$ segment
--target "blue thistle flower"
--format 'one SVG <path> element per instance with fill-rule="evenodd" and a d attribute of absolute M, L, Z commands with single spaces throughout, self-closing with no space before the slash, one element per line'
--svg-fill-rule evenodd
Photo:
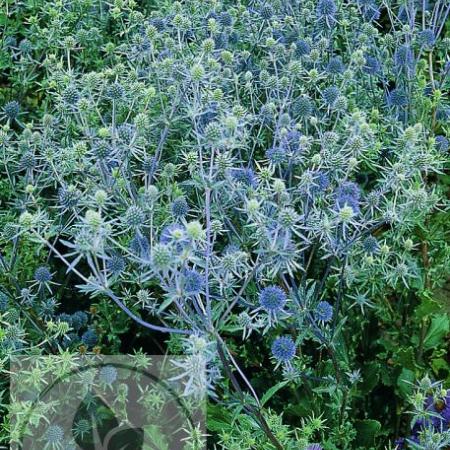
<path fill-rule="evenodd" d="M 336 195 L 336 200 L 338 208 L 342 208 L 346 206 L 350 206 L 356 215 L 359 211 L 359 204 L 361 193 L 360 189 L 356 183 L 352 182 L 345 182 L 340 186 L 338 187 Z"/>
<path fill-rule="evenodd" d="M 195 270 L 185 270 L 183 278 L 183 283 L 184 291 L 188 294 L 194 295 L 199 293 L 203 290 L 205 282 L 204 276 Z"/>
<path fill-rule="evenodd" d="M 286 150 L 283 146 L 279 145 L 280 146 L 275 146 L 266 150 L 266 156 L 269 161 L 273 164 L 282 164 L 286 162 L 287 161 L 287 157 Z"/>
<path fill-rule="evenodd" d="M 128 123 L 124 123 L 117 127 L 117 133 L 119 138 L 122 142 L 127 144 L 131 144 L 136 135 L 136 126 L 133 124 Z"/>
<path fill-rule="evenodd" d="M 441 135 L 437 135 L 435 138 L 435 146 L 437 150 L 444 153 L 448 151 L 449 149 L 449 141 L 445 136 Z"/>
<path fill-rule="evenodd" d="M 33 152 L 29 151 L 26 151 L 22 156 L 19 163 L 20 168 L 26 170 L 30 170 L 34 169 L 37 165 L 37 159 Z"/>
<path fill-rule="evenodd" d="M 16 47 L 17 45 L 17 40 L 15 36 L 6 36 L 4 39 L 4 44 L 5 48 L 9 48 Z"/>
<path fill-rule="evenodd" d="M 278 362 L 283 363 L 287 363 L 291 361 L 295 357 L 296 351 L 296 346 L 294 340 L 289 336 L 283 336 L 276 338 L 272 345 L 271 350 L 274 357 Z"/>
<path fill-rule="evenodd" d="M 363 242 L 362 244 L 365 252 L 370 254 L 374 254 L 378 252 L 379 248 L 379 244 L 377 239 L 373 236 L 368 236 Z"/>
<path fill-rule="evenodd" d="M 236 181 L 248 186 L 251 187 L 255 188 L 257 185 L 257 178 L 254 172 L 251 168 L 242 169 L 236 168 L 230 170 L 230 174 L 232 178 Z"/>
<path fill-rule="evenodd" d="M 73 107 L 77 105 L 79 100 L 80 100 L 80 94 L 78 89 L 73 85 L 69 85 L 62 93 L 61 97 L 64 103 L 68 106 L 69 106 Z"/>
<path fill-rule="evenodd" d="M 315 316 L 316 320 L 325 323 L 327 323 L 331 321 L 333 317 L 333 307 L 326 301 L 322 301 L 317 304 L 315 311 Z"/>
<path fill-rule="evenodd" d="M 92 150 L 93 154 L 100 160 L 105 159 L 112 153 L 112 149 L 110 145 L 108 143 L 104 142 L 98 142 L 93 146 Z"/>
<path fill-rule="evenodd" d="M 419 38 L 419 43 L 424 46 L 429 48 L 434 46 L 436 40 L 435 33 L 430 29 L 425 29 L 419 33 L 418 40 Z"/>
<path fill-rule="evenodd" d="M 50 446 L 56 446 L 61 445 L 62 442 L 64 438 L 64 431 L 62 427 L 58 425 L 50 425 L 46 430 L 44 436 L 47 442 Z"/>
<path fill-rule="evenodd" d="M 309 446 L 305 449 L 308 450 L 322 450 L 322 446 L 321 445 L 317 443 L 315 443 L 308 445 Z"/>
<path fill-rule="evenodd" d="M 270 4 L 266 3 L 260 8 L 260 12 L 259 10 L 261 16 L 264 20 L 268 21 L 272 18 L 274 14 L 274 10 L 272 6 Z"/>
<path fill-rule="evenodd" d="M 122 257 L 118 255 L 114 255 L 107 260 L 106 265 L 107 270 L 113 274 L 114 275 L 119 275 L 125 270 L 126 264 L 125 259 Z"/>
<path fill-rule="evenodd" d="M 412 48 L 408 45 L 404 44 L 404 45 L 399 46 L 396 50 L 394 54 L 394 65 L 398 73 L 410 74 L 413 70 L 415 61 L 413 52 Z"/>
<path fill-rule="evenodd" d="M 316 13 L 319 20 L 329 28 L 333 26 L 336 21 L 337 8 L 336 3 L 332 0 L 319 0 L 316 9 Z"/>
<path fill-rule="evenodd" d="M 163 228 L 160 235 L 160 243 L 166 245 L 172 243 L 174 240 L 174 236 L 177 232 L 178 233 L 182 234 L 184 237 L 185 233 L 185 229 L 182 225 L 175 223 L 173 223 Z"/>
<path fill-rule="evenodd" d="M 52 275 L 48 267 L 44 266 L 39 266 L 36 270 L 34 274 L 34 278 L 38 283 L 43 284 L 47 283 L 51 281 L 53 276 Z"/>
<path fill-rule="evenodd" d="M 145 236 L 140 233 L 136 233 L 130 242 L 129 247 L 132 252 L 137 255 L 143 259 L 149 259 L 150 255 L 150 244 L 148 240 Z"/>
<path fill-rule="evenodd" d="M 45 300 L 40 304 L 39 309 L 39 314 L 45 319 L 52 319 L 54 316 L 58 305 L 55 299 L 54 298 L 50 298 L 50 299 Z"/>
<path fill-rule="evenodd" d="M 364 73 L 374 76 L 379 74 L 381 71 L 381 65 L 378 59 L 372 56 L 366 54 L 365 59 L 365 63 L 363 69 L 362 69 Z"/>
<path fill-rule="evenodd" d="M 183 197 L 178 197 L 172 202 L 171 207 L 171 211 L 173 216 L 177 218 L 186 216 L 189 211 L 189 207 L 187 202 L 185 198 Z"/>
<path fill-rule="evenodd" d="M 8 296 L 3 292 L 0 291 L 0 313 L 6 311 L 8 306 L 9 302 Z"/>
<path fill-rule="evenodd" d="M 71 325 L 74 330 L 78 331 L 82 328 L 86 326 L 88 321 L 88 318 L 87 314 L 83 311 L 78 311 L 74 313 L 73 312 L 71 319 Z"/>
<path fill-rule="evenodd" d="M 6 117 L 11 121 L 17 118 L 20 112 L 20 105 L 17 101 L 13 100 L 15 101 L 10 101 L 6 103 L 3 107 L 3 111 Z"/>
<path fill-rule="evenodd" d="M 98 344 L 98 337 L 96 332 L 92 329 L 88 329 L 81 337 L 82 342 L 86 347 L 91 348 Z"/>
<path fill-rule="evenodd" d="M 24 38 L 19 43 L 19 51 L 24 54 L 29 54 L 33 50 L 33 46 L 31 42 L 28 39 Z"/>
<path fill-rule="evenodd" d="M 78 203 L 80 198 L 80 193 L 77 189 L 72 186 L 67 187 L 61 187 L 58 191 L 58 196 L 59 202 L 62 207 L 67 209 L 75 207 Z"/>
<path fill-rule="evenodd" d="M 214 36 L 214 40 L 215 48 L 218 49 L 223 49 L 228 48 L 230 35 L 224 32 L 220 33 L 218 33 Z"/>
<path fill-rule="evenodd" d="M 99 380 L 103 383 L 108 384 L 106 385 L 111 385 L 116 381 L 118 374 L 117 369 L 112 366 L 109 365 L 102 367 L 99 373 Z"/>
<path fill-rule="evenodd" d="M 343 73 L 345 69 L 345 67 L 341 57 L 339 56 L 335 56 L 330 59 L 326 67 L 326 70 L 329 74 L 334 75 L 338 75 Z"/>
<path fill-rule="evenodd" d="M 320 171 L 313 172 L 313 181 L 314 185 L 311 189 L 312 194 L 318 194 L 322 193 L 327 190 L 330 185 L 330 181 L 329 176 L 326 172 Z"/>
<path fill-rule="evenodd" d="M 133 205 L 127 209 L 123 218 L 123 221 L 128 227 L 135 228 L 141 227 L 144 224 L 145 220 L 145 213 L 139 206 Z"/>
<path fill-rule="evenodd" d="M 332 86 L 325 88 L 322 93 L 322 97 L 328 106 L 332 106 L 340 95 L 340 91 L 338 87 L 336 86 Z"/>
<path fill-rule="evenodd" d="M 150 25 L 154 26 L 159 32 L 163 32 L 166 27 L 166 20 L 162 18 L 154 18 L 150 20 Z"/>
<path fill-rule="evenodd" d="M 273 38 L 278 42 L 276 43 L 285 44 L 286 44 L 287 41 L 285 36 L 281 30 L 273 30 L 272 33 Z"/>
<path fill-rule="evenodd" d="M 145 156 L 141 164 L 141 167 L 144 173 L 149 174 L 151 174 L 153 170 L 154 164 L 156 168 L 155 159 L 155 157 L 153 156 Z"/>
<path fill-rule="evenodd" d="M 287 301 L 287 297 L 285 291 L 277 286 L 268 286 L 261 291 L 259 295 L 259 302 L 261 307 L 270 313 L 275 313 L 279 311 L 283 308 Z"/>
<path fill-rule="evenodd" d="M 65 322 L 71 326 L 72 326 L 72 315 L 66 313 L 62 313 L 58 315 L 58 320 L 61 322 Z"/>
<path fill-rule="evenodd" d="M 309 55 L 311 51 L 311 48 L 308 42 L 304 40 L 300 39 L 301 40 L 296 41 L 296 46 L 295 53 L 297 57 L 301 57 Z"/>
<path fill-rule="evenodd" d="M 397 107 L 398 108 L 402 108 L 406 107 L 409 103 L 409 99 L 407 94 L 403 89 L 399 88 L 395 88 L 388 93 L 387 98 L 387 102 L 389 106 Z"/>
<path fill-rule="evenodd" d="M 300 148 L 300 139 L 302 135 L 299 131 L 295 130 L 292 130 L 282 137 L 281 141 L 282 145 L 290 154 L 294 154 L 298 153 L 301 149 Z"/>
<path fill-rule="evenodd" d="M 312 113 L 313 108 L 311 100 L 308 96 L 304 95 L 302 95 L 294 101 L 293 108 L 293 113 L 300 118 L 308 118 Z"/>
<path fill-rule="evenodd" d="M 222 11 L 224 12 L 221 12 L 218 18 L 218 21 L 222 26 L 227 27 L 231 27 L 233 23 L 233 19 L 230 13 L 226 11 Z"/>
<path fill-rule="evenodd" d="M 115 101 L 123 99 L 125 96 L 125 91 L 124 87 L 120 84 L 116 82 L 107 87 L 106 96 L 110 99 Z"/>
<path fill-rule="evenodd" d="M 436 113 L 436 119 L 439 121 L 446 121 L 450 119 L 450 108 L 445 108 L 439 107 L 441 108 L 437 108 Z"/>

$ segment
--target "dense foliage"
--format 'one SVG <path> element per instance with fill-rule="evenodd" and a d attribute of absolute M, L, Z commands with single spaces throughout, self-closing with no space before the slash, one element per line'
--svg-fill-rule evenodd
<path fill-rule="evenodd" d="M 28 0 L 20 2 L 3 1 L 1 64 L 2 71 L 0 148 L 1 152 L 0 356 L 5 368 L 10 355 L 23 354 L 182 354 L 187 357 L 185 372 L 190 395 L 208 385 L 208 429 L 210 449 L 442 449 L 450 447 L 450 422 L 449 297 L 448 190 L 450 51 L 448 0 L 381 2 L 374 0 L 170 1 Z M 8 441 L 7 380 L 4 376 L 2 440 Z M 196 371 L 198 358 L 207 364 L 206 378 Z M 49 448 L 64 448 L 57 438 Z"/>

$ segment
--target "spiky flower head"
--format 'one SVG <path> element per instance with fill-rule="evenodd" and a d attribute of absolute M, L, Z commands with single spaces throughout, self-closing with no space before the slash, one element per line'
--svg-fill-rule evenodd
<path fill-rule="evenodd" d="M 261 291 L 259 295 L 259 302 L 261 307 L 270 313 L 278 312 L 283 308 L 287 301 L 287 297 L 284 290 L 277 286 L 268 286 Z"/>
<path fill-rule="evenodd" d="M 327 105 L 332 107 L 340 95 L 340 91 L 338 87 L 336 86 L 331 86 L 326 88 L 325 88 L 323 92 L 322 93 L 322 97 Z"/>
<path fill-rule="evenodd" d="M 108 259 L 106 263 L 106 267 L 108 271 L 109 271 L 114 275 L 119 275 L 125 270 L 126 264 L 125 259 L 122 257 L 118 255 L 114 255 Z"/>
<path fill-rule="evenodd" d="M 80 99 L 80 93 L 77 87 L 73 85 L 69 85 L 62 93 L 61 97 L 64 103 L 68 106 L 73 107 L 77 105 Z"/>
<path fill-rule="evenodd" d="M 64 438 L 64 431 L 62 427 L 58 425 L 50 425 L 46 430 L 44 436 L 45 439 L 50 446 L 62 445 L 61 444 Z"/>
<path fill-rule="evenodd" d="M 388 93 L 387 98 L 387 102 L 389 106 L 397 107 L 398 108 L 402 108 L 407 106 L 409 102 L 408 94 L 401 88 L 395 88 Z"/>
<path fill-rule="evenodd" d="M 112 100 L 117 101 L 123 99 L 125 96 L 125 90 L 123 86 L 119 83 L 116 82 L 107 87 L 107 97 L 111 99 Z"/>
<path fill-rule="evenodd" d="M 91 348 L 98 344 L 98 336 L 94 329 L 88 329 L 87 331 L 83 333 L 81 339 L 83 343 L 86 347 Z"/>
<path fill-rule="evenodd" d="M 117 370 L 114 366 L 108 365 L 101 368 L 99 374 L 99 380 L 103 383 L 109 385 L 113 384 L 116 380 L 118 376 L 118 374 Z"/>
<path fill-rule="evenodd" d="M 183 281 L 183 285 L 184 291 L 188 294 L 199 294 L 203 290 L 205 282 L 204 276 L 197 271 L 192 269 L 184 271 Z"/>
<path fill-rule="evenodd" d="M 172 254 L 170 250 L 169 246 L 162 244 L 156 244 L 153 249 L 152 257 L 152 261 L 155 268 L 160 270 L 164 270 L 168 269 L 171 263 L 172 259 Z"/>
<path fill-rule="evenodd" d="M 448 151 L 450 146 L 449 141 L 445 136 L 441 135 L 437 135 L 435 138 L 435 145 L 438 150 L 443 153 L 447 152 Z"/>
<path fill-rule="evenodd" d="M 287 363 L 291 361 L 295 357 L 296 351 L 296 346 L 294 340 L 289 336 L 282 336 L 277 338 L 276 338 L 272 345 L 271 349 L 273 357 L 280 363 Z"/>
<path fill-rule="evenodd" d="M 316 14 L 318 18 L 320 23 L 330 28 L 334 25 L 336 21 L 337 7 L 336 3 L 332 0 L 319 0 L 316 9 Z"/>
<path fill-rule="evenodd" d="M 52 280 L 53 276 L 48 267 L 44 266 L 39 266 L 36 270 L 34 274 L 34 278 L 38 283 L 43 284 L 50 282 Z"/>
<path fill-rule="evenodd" d="M 88 322 L 88 318 L 87 314 L 83 311 L 76 311 L 76 312 L 72 314 L 71 321 L 71 326 L 72 326 L 74 330 L 78 331 L 82 328 L 86 326 Z"/>
<path fill-rule="evenodd" d="M 321 321 L 319 322 L 327 323 L 331 321 L 333 317 L 333 307 L 326 301 L 322 301 L 317 304 L 317 305 L 315 309 L 315 316 L 316 320 Z"/>
<path fill-rule="evenodd" d="M 143 210 L 138 206 L 133 205 L 128 208 L 126 212 L 123 220 L 125 224 L 129 227 L 134 228 L 140 227 L 144 224 L 145 218 L 145 214 Z"/>
<path fill-rule="evenodd" d="M 18 116 L 20 112 L 20 105 L 17 101 L 13 100 L 6 103 L 3 107 L 3 111 L 7 119 L 12 120 L 16 119 Z"/>
<path fill-rule="evenodd" d="M 373 236 L 368 236 L 363 242 L 363 247 L 365 252 L 371 254 L 378 252 L 379 248 L 379 244 L 377 239 Z"/>
<path fill-rule="evenodd" d="M 189 211 L 189 207 L 185 197 L 178 197 L 172 202 L 171 207 L 171 211 L 174 217 L 178 217 L 177 218 L 186 216 Z"/>

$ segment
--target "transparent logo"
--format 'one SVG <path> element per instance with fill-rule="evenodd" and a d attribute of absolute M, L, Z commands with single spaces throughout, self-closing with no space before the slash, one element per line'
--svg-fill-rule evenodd
<path fill-rule="evenodd" d="M 192 382 L 183 374 L 184 357 L 140 356 L 84 356 L 62 355 L 39 357 L 16 357 L 11 360 L 10 376 L 10 449 L 15 450 L 79 450 L 195 450 L 206 449 L 205 419 L 206 391 L 186 389 L 187 384 Z"/>

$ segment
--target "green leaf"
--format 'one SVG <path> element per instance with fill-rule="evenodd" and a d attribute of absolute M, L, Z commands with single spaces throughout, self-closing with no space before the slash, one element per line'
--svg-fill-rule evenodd
<path fill-rule="evenodd" d="M 222 432 L 231 431 L 233 426 L 232 414 L 219 405 L 214 405 L 212 404 L 208 406 L 208 410 L 207 427 L 209 431 L 218 433 Z"/>
<path fill-rule="evenodd" d="M 432 319 L 431 324 L 425 337 L 424 342 L 424 349 L 427 350 L 431 349 L 441 344 L 445 336 L 449 333 L 450 327 L 449 319 L 447 315 L 435 315 Z"/>
<path fill-rule="evenodd" d="M 372 391 L 379 381 L 380 373 L 380 368 L 378 363 L 374 362 L 368 364 L 363 368 L 362 373 L 362 381 L 360 385 L 360 389 L 361 389 L 363 393 L 368 393 Z"/>
<path fill-rule="evenodd" d="M 374 446 L 376 437 L 380 434 L 381 428 L 381 423 L 376 420 L 364 420 L 356 421 L 355 426 L 357 433 L 356 440 L 356 444 L 364 448 L 368 448 Z"/>
<path fill-rule="evenodd" d="M 417 320 L 421 320 L 433 314 L 438 313 L 441 309 L 439 303 L 435 301 L 432 297 L 432 293 L 428 292 L 422 292 L 421 298 L 421 302 L 415 310 L 414 314 Z"/>
<path fill-rule="evenodd" d="M 393 359 L 394 359 L 395 364 L 403 368 L 406 368 L 413 371 L 416 369 L 416 365 L 413 346 L 406 348 L 402 348 L 397 351 L 394 355 Z"/>
<path fill-rule="evenodd" d="M 447 373 L 450 371 L 450 367 L 446 360 L 443 358 L 436 358 L 431 361 L 431 366 L 436 375 L 438 375 L 440 371 L 446 371 Z"/>
<path fill-rule="evenodd" d="M 261 400 L 261 404 L 263 407 L 270 398 L 274 395 L 281 389 L 288 384 L 289 380 L 285 380 L 285 381 L 280 382 L 270 388 L 263 396 Z"/>
<path fill-rule="evenodd" d="M 397 380 L 397 385 L 399 389 L 400 394 L 405 398 L 407 398 L 412 393 L 413 389 L 413 384 L 415 379 L 415 375 L 413 371 L 409 370 L 410 369 L 403 368 Z"/>

